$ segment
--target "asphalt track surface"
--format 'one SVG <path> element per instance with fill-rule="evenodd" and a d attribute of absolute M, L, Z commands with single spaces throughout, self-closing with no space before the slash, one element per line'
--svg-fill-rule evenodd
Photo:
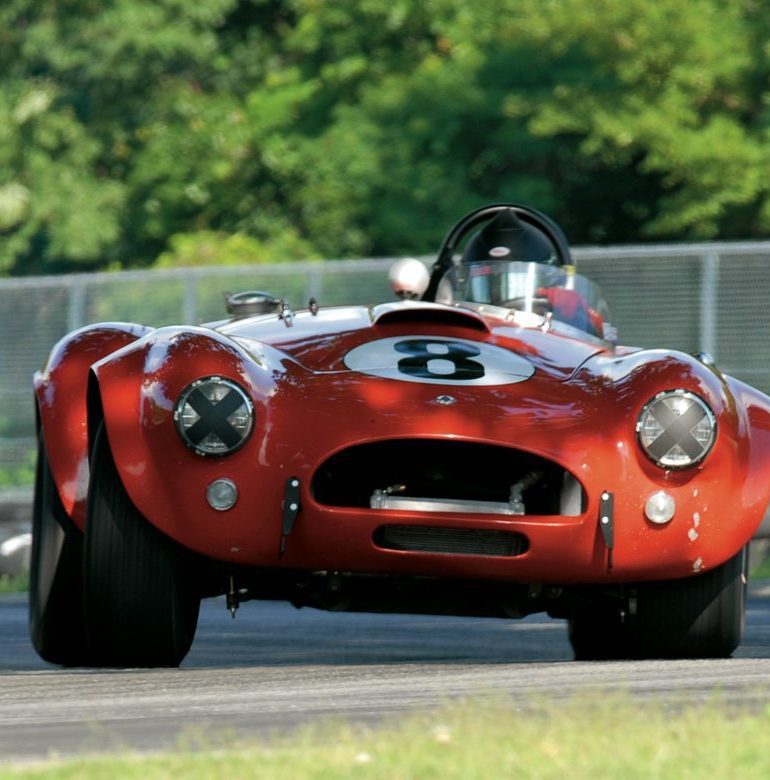
<path fill-rule="evenodd" d="M 333 717 L 369 723 L 414 709 L 426 709 L 455 697 L 509 694 L 517 706 L 527 707 L 531 697 L 557 700 L 588 690 L 659 699 L 672 705 L 709 699 L 717 691 L 721 701 L 745 702 L 763 710 L 770 701 L 770 582 L 752 585 L 745 640 L 732 659 L 710 661 L 573 663 L 564 623 L 535 615 L 520 621 L 320 612 L 279 603 L 246 603 L 233 621 L 221 600 L 204 602 L 196 641 L 180 670 L 65 670 L 39 661 L 28 641 L 26 601 L 22 596 L 0 596 L 0 751 L 5 761 L 126 749 L 155 750 L 166 747 L 211 745 L 234 736 L 261 738 L 288 732 L 305 723 Z"/>

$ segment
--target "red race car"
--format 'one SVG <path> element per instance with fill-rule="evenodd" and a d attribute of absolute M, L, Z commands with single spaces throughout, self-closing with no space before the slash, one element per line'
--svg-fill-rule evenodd
<path fill-rule="evenodd" d="M 244 599 L 281 599 L 322 609 L 518 617 L 539 611 L 568 620 L 570 640 L 578 659 L 729 656 L 741 641 L 745 611 L 747 546 L 770 501 L 770 398 L 719 371 L 707 357 L 619 346 L 599 289 L 576 273 L 564 235 L 548 217 L 524 206 L 486 206 L 462 218 L 445 239 L 431 274 L 418 261 L 401 261 L 391 270 L 391 284 L 402 300 L 370 307 L 321 307 L 314 301 L 298 313 L 266 293 L 240 293 L 229 298 L 230 319 L 200 327 L 161 327 L 110 322 L 81 328 L 59 342 L 35 381 L 40 445 L 35 498 L 29 622 L 34 646 L 43 659 L 66 665 L 178 666 L 194 639 L 200 598 L 224 594 L 232 613 Z"/>

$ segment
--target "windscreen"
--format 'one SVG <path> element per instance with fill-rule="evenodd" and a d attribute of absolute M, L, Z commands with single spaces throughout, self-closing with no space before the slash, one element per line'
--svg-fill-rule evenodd
<path fill-rule="evenodd" d="M 495 261 L 491 262 L 463 264 L 457 269 L 455 296 L 456 300 L 487 304 L 551 317 L 558 322 L 568 325 L 593 336 L 603 338 L 609 323 L 609 309 L 599 287 L 591 281 L 575 272 L 574 266 L 555 266 L 537 263 Z"/>

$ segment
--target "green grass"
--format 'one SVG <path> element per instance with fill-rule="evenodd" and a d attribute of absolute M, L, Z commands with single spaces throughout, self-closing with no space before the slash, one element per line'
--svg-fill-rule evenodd
<path fill-rule="evenodd" d="M 718 700 L 704 705 L 681 707 L 633 702 L 629 697 L 596 695 L 582 696 L 560 703 L 543 704 L 507 699 L 464 702 L 371 729 L 342 723 L 302 730 L 291 738 L 248 744 L 235 741 L 151 756 L 130 755 L 48 762 L 18 767 L 0 765 L 1 777 L 104 779 L 137 778 L 270 778 L 286 780 L 353 778 L 464 780 L 507 778 L 592 778 L 677 778 L 770 778 L 770 713 L 741 711 L 721 706 Z"/>
<path fill-rule="evenodd" d="M 4 575 L 0 577 L 0 594 L 16 593 L 28 591 L 29 585 L 29 572 L 24 573 L 19 575 L 13 576 Z"/>

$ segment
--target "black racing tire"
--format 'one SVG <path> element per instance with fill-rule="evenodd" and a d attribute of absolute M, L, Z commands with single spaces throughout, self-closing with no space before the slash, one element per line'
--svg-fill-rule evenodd
<path fill-rule="evenodd" d="M 620 603 L 614 606 L 608 605 L 600 605 L 576 609 L 568 622 L 568 635 L 576 661 L 602 661 L 628 658 L 629 652 L 627 635 Z"/>
<path fill-rule="evenodd" d="M 189 651 L 196 630 L 200 601 L 194 585 L 192 556 L 149 523 L 133 505 L 119 477 L 110 448 L 105 427 L 101 424 L 96 434 L 92 456 L 84 555 L 84 611 L 88 643 L 96 665 L 118 667 L 177 667 Z"/>
<path fill-rule="evenodd" d="M 680 580 L 640 584 L 637 588 L 636 614 L 631 624 L 630 638 L 634 658 L 728 658 L 742 641 L 745 623 L 748 556 L 748 547 L 744 548 L 723 564 L 701 574 Z"/>
<path fill-rule="evenodd" d="M 720 566 L 702 574 L 679 580 L 643 583 L 635 586 L 627 614 L 622 615 L 620 609 L 597 605 L 578 608 L 568 622 L 569 637 L 576 660 L 721 658 L 730 657 L 742 640 L 745 623 L 748 553 L 744 547 L 739 553 Z"/>
<path fill-rule="evenodd" d="M 31 641 L 37 653 L 48 662 L 68 666 L 87 665 L 88 659 L 82 605 L 83 582 L 82 577 L 83 535 L 66 514 L 51 472 L 42 435 L 39 439 L 32 522 L 32 544 L 30 561 L 29 606 L 29 629 Z"/>

